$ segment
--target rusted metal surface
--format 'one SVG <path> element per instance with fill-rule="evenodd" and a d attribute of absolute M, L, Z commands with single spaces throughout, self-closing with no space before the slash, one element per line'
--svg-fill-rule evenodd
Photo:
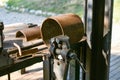
<path fill-rule="evenodd" d="M 21 48 L 18 44 L 14 43 L 14 45 L 18 50 L 17 58 L 18 57 L 20 57 L 28 55 L 32 54 L 31 55 L 36 53 L 37 51 L 38 53 L 38 48 L 36 48 L 25 50 L 21 50 Z"/>
<path fill-rule="evenodd" d="M 21 37 L 25 39 L 25 41 L 29 41 L 34 39 L 38 39 L 41 38 L 40 27 L 39 26 L 35 26 L 37 27 L 28 28 L 17 31 L 16 36 L 17 37 Z"/>
<path fill-rule="evenodd" d="M 36 43 L 24 46 L 21 46 L 21 50 L 26 50 L 34 47 L 43 45 L 44 44 L 43 41 L 39 41 L 41 42 L 36 42 Z M 18 50 L 17 48 L 10 48 L 7 50 L 8 54 L 13 54 L 19 51 Z M 47 49 L 47 47 L 43 47 L 43 48 L 40 49 L 42 50 Z"/>
<path fill-rule="evenodd" d="M 21 38 L 16 38 L 15 35 L 16 31 L 22 30 L 27 28 L 30 27 L 28 28 L 33 28 L 34 24 L 33 26 L 27 24 L 27 25 L 23 23 L 17 23 L 15 24 L 5 25 L 4 36 L 5 34 L 5 38 L 4 42 L 2 38 L 1 38 L 3 42 L 3 46 L 2 53 L 0 55 L 0 63 L 3 63 L 1 64 L 0 65 L 0 76 L 7 74 L 8 74 L 15 71 L 20 69 L 24 69 L 24 68 L 34 64 L 34 63 L 41 62 L 42 60 L 42 58 L 43 54 L 41 50 L 44 50 L 48 48 L 46 47 L 42 47 L 44 44 L 42 40 L 40 39 L 35 40 L 27 42 L 23 42 L 23 39 Z M 14 46 L 14 43 L 18 44 L 16 45 L 18 46 Z M 10 79 L 10 75 L 9 74 L 8 79 Z M 40 32 L 40 27 L 38 31 Z"/>
<path fill-rule="evenodd" d="M 47 18 L 43 23 L 41 29 L 41 36 L 43 40 L 44 40 L 46 44 L 49 44 L 49 39 L 56 36 L 61 35 L 66 35 L 70 37 L 70 42 L 71 44 L 74 43 L 78 42 L 83 37 L 84 33 L 84 29 L 83 24 L 81 18 L 77 15 L 70 13 L 66 14 L 62 14 L 60 15 Z"/>
<path fill-rule="evenodd" d="M 3 67 L 0 67 L 0 76 L 13 72 L 18 70 L 32 65 L 38 62 L 41 62 L 42 60 L 42 56 L 44 55 L 39 54 L 37 55 L 33 56 L 35 57 L 31 57 L 20 59 L 19 59 L 13 62 L 15 63 L 8 65 L 7 65 Z"/>

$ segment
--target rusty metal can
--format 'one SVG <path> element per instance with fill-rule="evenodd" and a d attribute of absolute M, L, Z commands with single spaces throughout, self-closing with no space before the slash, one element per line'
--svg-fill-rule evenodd
<path fill-rule="evenodd" d="M 35 26 L 37 27 L 28 28 L 20 30 L 16 32 L 16 37 L 21 37 L 25 39 L 25 41 L 29 41 L 35 39 L 40 39 L 41 37 L 40 27 L 39 26 Z"/>
<path fill-rule="evenodd" d="M 41 29 L 41 36 L 44 42 L 48 45 L 49 43 L 50 38 L 61 35 L 67 35 L 70 39 L 70 44 L 77 43 L 79 41 L 80 41 L 84 34 L 84 28 L 83 23 L 81 19 L 78 15 L 71 13 L 67 13 L 69 14 L 63 14 L 56 16 L 49 17 L 45 20 L 43 22 Z"/>

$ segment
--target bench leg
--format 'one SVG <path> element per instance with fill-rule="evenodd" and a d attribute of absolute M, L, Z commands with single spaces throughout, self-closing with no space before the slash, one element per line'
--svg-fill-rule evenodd
<path fill-rule="evenodd" d="M 26 73 L 26 69 L 24 68 L 22 69 L 21 70 L 21 74 L 25 74 Z"/>
<path fill-rule="evenodd" d="M 8 73 L 8 80 L 12 80 L 10 78 L 10 73 Z"/>

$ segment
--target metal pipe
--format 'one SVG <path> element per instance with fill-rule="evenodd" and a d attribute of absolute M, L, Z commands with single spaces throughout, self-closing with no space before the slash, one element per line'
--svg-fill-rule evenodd
<path fill-rule="evenodd" d="M 87 31 L 87 11 L 88 13 L 87 9 L 88 11 L 87 3 L 88 5 L 88 0 L 85 0 L 84 9 L 84 20 L 85 32 Z"/>
<path fill-rule="evenodd" d="M 35 26 L 37 27 L 28 28 L 20 30 L 16 32 L 16 37 L 21 37 L 25 39 L 25 41 L 29 41 L 35 39 L 40 39 L 41 37 L 40 26 Z"/>
<path fill-rule="evenodd" d="M 3 48 L 3 42 L 4 38 L 3 33 L 4 26 L 3 22 L 0 22 L 0 54 L 2 52 Z"/>

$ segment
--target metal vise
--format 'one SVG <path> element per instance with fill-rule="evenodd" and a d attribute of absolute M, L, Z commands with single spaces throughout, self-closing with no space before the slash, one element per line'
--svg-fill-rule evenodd
<path fill-rule="evenodd" d="M 49 56 L 50 60 L 50 67 L 48 68 L 52 68 L 49 70 L 51 70 L 51 74 L 50 72 L 51 78 L 53 80 L 69 80 L 70 76 L 69 71 L 70 71 L 69 66 L 70 68 L 70 64 L 69 64 L 72 59 L 76 60 L 81 67 L 84 72 L 86 72 L 86 71 L 83 66 L 79 59 L 78 60 L 76 53 L 70 48 L 69 37 L 67 36 L 61 35 L 53 38 L 51 38 L 50 43 L 50 49 L 49 47 L 50 54 L 50 58 Z M 46 78 L 45 80 L 47 80 Z"/>

